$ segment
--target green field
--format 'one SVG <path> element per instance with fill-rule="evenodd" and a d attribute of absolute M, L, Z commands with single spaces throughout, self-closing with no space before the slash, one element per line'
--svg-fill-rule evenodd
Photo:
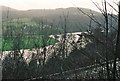
<path fill-rule="evenodd" d="M 30 37 L 7 37 L 2 39 L 2 49 L 3 51 L 7 51 L 21 49 L 25 49 L 40 48 L 45 46 L 54 45 L 57 41 L 58 43 L 58 41 L 52 38 L 47 37 L 43 36 L 38 37 L 34 36 Z"/>
<path fill-rule="evenodd" d="M 20 19 L 13 19 L 8 21 L 4 21 L 2 24 L 2 28 L 3 26 L 2 31 L 3 35 L 2 42 L 2 49 L 3 51 L 7 51 L 21 49 L 26 49 L 39 48 L 50 45 L 54 45 L 57 41 L 58 43 L 58 41 L 54 39 L 49 37 L 50 34 L 55 34 L 59 32 L 60 30 L 61 32 L 61 30 L 54 27 L 55 28 L 51 28 L 49 25 L 45 24 L 43 26 L 40 22 L 39 24 L 34 21 L 30 20 L 32 19 L 26 18 L 22 18 Z"/>

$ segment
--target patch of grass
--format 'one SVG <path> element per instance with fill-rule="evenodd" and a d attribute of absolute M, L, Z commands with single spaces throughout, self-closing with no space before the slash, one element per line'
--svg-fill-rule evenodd
<path fill-rule="evenodd" d="M 45 25 L 39 24 L 38 24 L 30 19 L 31 18 L 21 18 L 17 19 L 13 19 L 6 21 L 3 22 L 2 25 L 3 28 L 2 29 L 3 36 L 2 41 L 2 49 L 3 51 L 7 51 L 21 49 L 25 49 L 40 48 L 45 46 L 54 45 L 57 41 L 58 43 L 58 41 L 54 39 L 49 37 L 50 34 L 54 34 L 58 32 L 61 29 L 54 28 L 50 29 L 52 28 L 48 25 L 44 24 Z"/>
<path fill-rule="evenodd" d="M 57 41 L 58 43 L 58 41 L 52 38 L 47 37 L 43 36 L 38 36 L 40 37 L 34 36 L 30 37 L 9 37 L 3 38 L 2 43 L 2 49 L 3 51 L 7 51 L 19 49 L 25 49 L 40 48 L 45 46 L 54 45 Z"/>

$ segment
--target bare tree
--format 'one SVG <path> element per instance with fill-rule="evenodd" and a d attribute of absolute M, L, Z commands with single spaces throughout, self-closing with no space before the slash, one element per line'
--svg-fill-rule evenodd
<path fill-rule="evenodd" d="M 116 81 L 117 72 L 115 71 L 117 70 L 116 67 L 117 66 L 116 63 L 117 58 L 119 58 L 120 60 L 120 54 L 119 56 L 120 51 L 119 53 L 120 47 L 120 2 L 119 0 L 118 11 L 119 9 L 118 14 L 118 26 L 117 37 L 116 46 L 114 58 L 114 63 L 113 76 L 114 81 Z"/>

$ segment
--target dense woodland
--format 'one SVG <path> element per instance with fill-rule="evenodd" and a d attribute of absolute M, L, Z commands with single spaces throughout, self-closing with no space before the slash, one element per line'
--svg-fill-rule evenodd
<path fill-rule="evenodd" d="M 105 0 L 103 10 L 100 9 L 101 13 L 93 11 L 88 9 L 78 8 L 71 8 L 61 9 L 63 8 L 52 10 L 35 10 L 21 11 L 6 7 L 2 6 L 3 10 L 2 32 L 2 52 L 1 56 L 2 60 L 2 75 L 3 79 L 18 79 L 30 81 L 34 80 L 45 79 L 51 80 L 55 79 L 60 80 L 65 80 L 69 79 L 74 80 L 74 79 L 85 80 L 98 80 L 102 81 L 104 80 L 109 81 L 113 80 L 114 81 L 118 81 L 120 78 L 120 22 L 120 4 L 118 4 L 118 12 L 117 16 L 112 13 L 108 13 L 106 7 L 107 3 Z"/>

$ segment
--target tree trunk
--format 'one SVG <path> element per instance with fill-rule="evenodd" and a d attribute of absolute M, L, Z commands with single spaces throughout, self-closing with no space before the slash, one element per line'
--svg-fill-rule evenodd
<path fill-rule="evenodd" d="M 116 72 L 117 74 L 116 67 L 116 62 L 117 56 L 120 60 L 120 54 L 119 56 L 120 50 L 119 52 L 120 48 L 120 0 L 119 2 L 119 6 L 118 7 L 119 11 L 118 16 L 118 30 L 117 35 L 116 48 L 115 52 L 114 61 L 113 73 L 113 77 L 114 81 L 116 81 Z"/>
<path fill-rule="evenodd" d="M 104 0 L 105 8 L 105 13 L 104 11 L 105 18 L 105 23 L 106 21 L 105 25 L 106 29 L 106 33 L 105 37 L 106 35 L 105 39 L 106 37 L 105 42 L 106 50 L 105 48 L 106 60 L 106 64 L 107 76 L 108 81 L 109 81 L 110 77 L 109 67 L 109 63 L 108 60 L 109 62 L 108 55 L 108 15 L 107 11 L 106 0 Z"/>

